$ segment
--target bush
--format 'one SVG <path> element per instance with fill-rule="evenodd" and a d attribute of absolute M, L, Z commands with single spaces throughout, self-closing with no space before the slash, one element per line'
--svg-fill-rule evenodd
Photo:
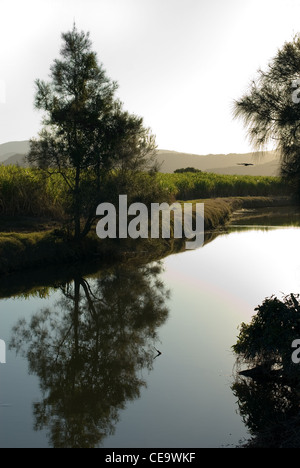
<path fill-rule="evenodd" d="M 192 173 L 197 173 L 202 172 L 202 171 L 193 167 L 186 167 L 188 168 L 183 168 L 177 169 L 173 172 L 176 173 L 187 173 L 185 172 Z"/>
<path fill-rule="evenodd" d="M 259 366 L 267 376 L 275 369 L 280 371 L 280 375 L 284 375 L 288 377 L 298 377 L 299 372 L 298 367 L 292 361 L 292 344 L 294 340 L 300 338 L 300 305 L 298 301 L 298 295 L 291 294 L 280 300 L 274 296 L 265 299 L 263 303 L 255 309 L 256 313 L 249 324 L 242 323 L 241 325 L 237 343 L 233 347 L 233 351 L 238 355 L 240 362 L 250 365 Z"/>

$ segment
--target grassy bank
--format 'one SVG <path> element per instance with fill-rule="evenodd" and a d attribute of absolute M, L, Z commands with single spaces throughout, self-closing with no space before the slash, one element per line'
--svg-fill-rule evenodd
<path fill-rule="evenodd" d="M 148 256 L 152 251 L 157 260 L 167 255 L 184 250 L 185 239 L 153 239 L 99 240 L 94 231 L 82 242 L 80 249 L 72 240 L 64 238 L 56 229 L 37 232 L 14 232 L 0 233 L 0 276 L 26 268 L 36 268 L 51 265 L 65 264 L 100 259 L 120 260 L 128 255 Z M 203 202 L 205 207 L 205 241 L 211 240 L 213 231 L 226 223 L 234 211 L 244 208 L 252 208 L 266 206 L 278 206 L 290 203 L 289 199 L 274 197 L 232 197 L 228 198 L 206 199 L 193 200 L 193 202 Z"/>
<path fill-rule="evenodd" d="M 232 197 L 209 199 L 204 199 L 192 200 L 189 202 L 198 203 L 204 203 L 205 209 L 204 219 L 205 231 L 213 230 L 225 224 L 235 211 L 243 209 L 251 209 L 267 207 L 272 207 L 287 206 L 292 204 L 290 197 L 254 197 L 248 196 L 250 197 Z"/>

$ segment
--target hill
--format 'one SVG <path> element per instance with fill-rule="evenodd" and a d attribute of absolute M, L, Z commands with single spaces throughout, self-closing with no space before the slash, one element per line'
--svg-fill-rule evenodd
<path fill-rule="evenodd" d="M 207 172 L 212 172 L 220 174 L 238 175 L 271 176 L 278 175 L 279 167 L 279 159 L 275 151 L 245 153 L 215 154 L 201 155 L 164 150 L 158 150 L 157 155 L 157 160 L 160 165 L 160 172 L 167 173 L 172 173 L 177 169 L 188 167 L 192 167 Z M 14 164 L 25 165 L 24 157 L 29 150 L 29 141 L 22 141 L 20 142 L 11 142 L 0 145 L 0 163 L 5 165 Z M 243 163 L 252 164 L 248 166 L 239 165 Z"/>
<path fill-rule="evenodd" d="M 239 166 L 239 165 L 222 168 L 218 168 L 210 169 L 206 172 L 213 172 L 217 174 L 232 175 L 241 175 L 264 176 L 278 176 L 280 171 L 280 165 L 278 160 L 271 160 L 271 161 L 264 163 L 259 164 L 255 164 L 255 162 L 253 166 Z"/>
<path fill-rule="evenodd" d="M 27 167 L 28 165 L 28 163 L 26 163 L 25 158 L 26 154 L 12 154 L 9 158 L 2 162 L 2 163 L 4 166 L 13 165 L 18 165 L 22 167 Z"/>
<path fill-rule="evenodd" d="M 180 168 L 191 167 L 207 172 L 213 172 L 222 174 L 239 175 L 257 175 L 270 176 L 277 175 L 279 168 L 279 159 L 275 151 L 246 153 L 216 154 L 211 154 L 203 156 L 199 155 L 165 150 L 159 150 L 157 157 L 159 164 L 161 164 L 160 171 L 166 173 L 171 173 Z M 250 166 L 242 166 L 241 163 L 254 164 Z"/>
<path fill-rule="evenodd" d="M 23 156 L 28 153 L 29 149 L 29 141 L 18 141 L 14 142 L 10 142 L 6 143 L 0 145 L 0 163 L 5 161 L 12 156 L 18 154 Z"/>

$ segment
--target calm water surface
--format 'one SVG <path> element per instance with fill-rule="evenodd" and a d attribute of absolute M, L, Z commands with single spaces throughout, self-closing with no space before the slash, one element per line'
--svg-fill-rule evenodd
<path fill-rule="evenodd" d="M 241 321 L 249 322 L 256 306 L 269 296 L 300 292 L 300 259 L 297 253 L 300 236 L 299 227 L 246 227 L 245 224 L 221 235 L 200 249 L 169 256 L 160 265 L 135 269 L 115 267 L 92 278 L 79 278 L 67 285 L 62 285 L 36 296 L 9 298 L 0 301 L 0 338 L 7 343 L 6 364 L 0 364 L 0 447 L 51 447 L 66 446 L 189 448 L 236 446 L 250 436 L 239 413 L 237 401 L 230 387 L 234 381 L 235 359 L 230 347 L 235 343 Z"/>

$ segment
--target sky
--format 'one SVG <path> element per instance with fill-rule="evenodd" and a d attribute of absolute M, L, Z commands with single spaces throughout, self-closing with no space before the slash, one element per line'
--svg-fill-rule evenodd
<path fill-rule="evenodd" d="M 145 126 L 150 127 L 156 138 L 157 148 L 196 154 L 245 153 L 253 150 L 248 140 L 242 122 L 233 119 L 232 110 L 234 100 L 239 98 L 247 91 L 250 81 L 256 77 L 258 68 L 265 69 L 278 50 L 299 31 L 300 0 L 0 0 L 0 143 L 27 140 L 36 136 L 41 128 L 41 113 L 34 108 L 35 79 L 49 80 L 50 65 L 58 58 L 62 42 L 61 33 L 71 30 L 75 21 L 78 30 L 89 31 L 94 50 L 110 78 L 119 83 L 118 96 L 124 104 L 124 109 L 143 117 Z"/>

